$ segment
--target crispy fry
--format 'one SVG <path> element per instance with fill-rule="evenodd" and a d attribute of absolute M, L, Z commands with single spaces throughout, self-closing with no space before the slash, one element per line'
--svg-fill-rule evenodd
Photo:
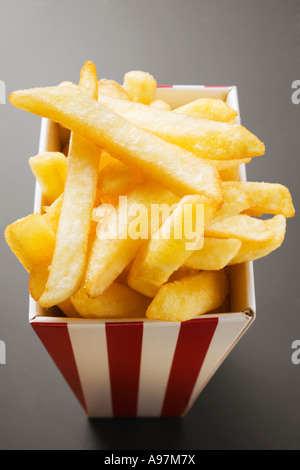
<path fill-rule="evenodd" d="M 38 301 L 43 293 L 45 288 L 46 283 L 49 275 L 49 263 L 45 263 L 37 266 L 35 266 L 30 270 L 29 285 L 29 289 L 31 297 L 36 301 Z"/>
<path fill-rule="evenodd" d="M 133 290 L 127 286 L 114 282 L 106 290 L 103 294 L 92 300 L 87 294 L 83 286 L 71 297 L 71 301 L 76 310 L 82 316 L 88 318 L 140 318 L 144 317 L 147 308 L 149 304 L 149 299 L 146 297 Z"/>
<path fill-rule="evenodd" d="M 218 307 L 223 303 L 229 292 L 229 284 L 224 270 L 219 271 L 203 271 L 195 275 L 189 276 L 173 282 L 168 283 L 162 286 L 151 303 L 146 312 L 146 317 L 153 319 L 165 321 L 185 321 L 193 318 L 198 315 L 206 313 Z"/>
<path fill-rule="evenodd" d="M 250 202 L 248 197 L 242 189 L 238 186 L 225 185 L 223 186 L 224 202 L 222 207 L 215 212 L 212 223 L 214 223 L 223 219 L 230 216 L 236 215 L 240 213 L 246 209 L 250 207 Z"/>
<path fill-rule="evenodd" d="M 286 227 L 286 218 L 282 215 L 277 215 L 272 218 L 265 221 L 266 225 L 269 227 L 272 232 L 272 236 L 269 240 L 263 241 L 243 241 L 241 246 L 238 252 L 229 263 L 230 265 L 245 262 L 252 261 L 263 257 L 267 255 L 278 248 L 282 243 L 284 239 Z"/>
<path fill-rule="evenodd" d="M 112 163 L 116 160 L 116 159 L 109 154 L 109 153 L 104 150 L 101 150 L 100 156 L 99 167 L 99 173 L 107 164 Z"/>
<path fill-rule="evenodd" d="M 171 274 L 181 266 L 189 258 L 193 251 L 201 248 L 203 243 L 204 221 L 204 205 L 202 196 L 185 196 L 179 203 L 177 207 L 161 226 L 151 239 L 140 248 L 133 262 L 128 278 L 128 284 L 134 289 L 149 297 L 154 297 L 160 288 L 169 278 Z M 193 230 L 186 230 L 188 225 Z"/>
<path fill-rule="evenodd" d="M 234 257 L 238 252 L 242 244 L 242 240 L 231 238 L 226 239 L 208 238 L 204 238 L 204 242 L 203 247 L 199 250 L 194 251 L 190 257 L 185 262 L 185 267 L 201 270 L 219 270 L 224 268 Z"/>
<path fill-rule="evenodd" d="M 223 182 L 228 181 L 237 181 L 239 178 L 239 166 L 235 166 L 233 167 L 221 170 L 219 170 L 219 175 L 221 179 Z"/>
<path fill-rule="evenodd" d="M 49 268 L 47 264 L 43 264 L 35 267 L 30 271 L 29 284 L 29 289 L 31 297 L 36 301 L 40 301 L 39 300 L 44 291 L 49 274 Z M 70 298 L 69 298 L 62 302 L 57 305 L 64 314 L 69 317 L 73 318 L 80 317 L 80 316 L 76 311 L 72 303 L 71 302 Z"/>
<path fill-rule="evenodd" d="M 130 101 L 130 98 L 128 94 L 120 84 L 113 80 L 101 79 L 98 83 L 98 95 L 104 94 L 113 98 L 116 98 Z"/>
<path fill-rule="evenodd" d="M 29 164 L 33 173 L 41 187 L 42 193 L 45 199 L 46 204 L 51 205 L 63 191 L 65 182 L 67 167 L 67 160 L 64 154 L 57 152 L 45 152 L 29 158 Z"/>
<path fill-rule="evenodd" d="M 188 103 L 173 110 L 173 112 L 182 114 L 186 114 L 195 118 L 208 119 L 218 121 L 227 122 L 235 120 L 237 116 L 237 112 L 223 101 L 219 99 L 205 98 L 201 98 Z"/>
<path fill-rule="evenodd" d="M 81 316 L 76 310 L 73 304 L 72 303 L 70 298 L 67 298 L 67 299 L 57 305 L 62 312 L 68 317 L 73 318 L 80 318 Z"/>
<path fill-rule="evenodd" d="M 251 160 L 250 158 L 246 158 L 244 159 L 222 160 L 214 160 L 210 159 L 210 163 L 214 164 L 218 170 L 219 172 L 221 171 L 230 170 L 237 169 L 235 168 L 242 164 L 246 164 L 250 162 Z"/>
<path fill-rule="evenodd" d="M 261 182 L 224 182 L 223 188 L 234 188 L 245 193 L 249 200 L 249 209 L 247 209 L 247 213 L 256 215 L 257 214 L 261 215 L 265 213 L 277 215 L 282 214 L 287 218 L 295 216 L 295 210 L 293 204 L 291 195 L 287 187 L 280 184 L 267 183 Z"/>
<path fill-rule="evenodd" d="M 151 225 L 150 221 L 152 204 L 167 204 L 170 206 L 178 202 L 177 197 L 159 185 L 152 183 L 138 185 L 128 196 L 126 201 L 127 207 L 127 211 L 122 210 L 122 206 L 108 214 L 106 222 L 99 225 L 96 237 L 93 244 L 86 272 L 85 285 L 88 296 L 95 298 L 102 294 L 122 272 L 127 265 L 132 261 L 141 245 L 145 242 L 151 232 Z M 126 215 L 130 213 L 131 208 L 138 209 L 141 203 L 145 209 L 145 213 L 141 214 L 146 217 L 140 223 L 144 231 L 139 238 L 134 238 L 129 234 L 131 220 Z"/>
<path fill-rule="evenodd" d="M 194 269 L 189 267 L 185 265 L 184 265 L 180 267 L 169 277 L 168 282 L 172 282 L 178 280 L 179 280 L 185 277 L 197 274 L 199 271 L 198 269 Z"/>
<path fill-rule="evenodd" d="M 46 262 L 50 262 L 52 257 L 55 244 L 55 235 L 45 219 L 41 214 L 36 213 L 20 219 L 9 225 L 5 228 L 5 238 L 12 251 L 17 257 L 28 272 L 34 267 L 42 264 Z"/>
<path fill-rule="evenodd" d="M 52 206 L 44 206 L 43 208 L 45 211 L 44 217 L 48 224 L 55 234 L 56 234 L 60 216 L 63 198 L 63 193 L 50 205 Z"/>
<path fill-rule="evenodd" d="M 130 71 L 124 75 L 123 87 L 129 96 L 132 101 L 142 103 L 148 105 L 154 101 L 155 97 L 157 83 L 153 76 L 147 72 L 139 71 Z"/>
<path fill-rule="evenodd" d="M 49 275 L 45 289 L 40 299 L 41 306 L 48 308 L 65 300 L 78 289 L 83 277 L 86 259 L 88 238 L 92 211 L 96 194 L 100 151 L 98 147 L 76 133 L 72 133 L 68 158 L 68 167 L 63 199 L 56 237 L 56 244 Z M 83 66 L 80 78 L 80 87 L 83 93 L 88 93 L 94 100 L 97 96 L 98 84 L 95 65 L 88 61 Z"/>
<path fill-rule="evenodd" d="M 177 145 L 203 158 L 216 160 L 231 159 L 242 159 L 256 157 L 264 154 L 265 149 L 263 143 L 243 126 L 231 123 L 220 122 L 204 119 L 199 119 L 177 113 L 170 112 L 141 104 L 112 98 L 107 96 L 101 95 L 98 100 L 112 111 L 145 130 L 154 134 L 169 142 Z"/>
<path fill-rule="evenodd" d="M 171 111 L 172 108 L 171 107 L 168 103 L 160 99 L 159 99 L 157 100 L 156 100 L 151 103 L 150 104 L 151 107 L 154 107 L 160 109 L 167 110 Z"/>
<path fill-rule="evenodd" d="M 117 196 L 126 194 L 142 181 L 142 176 L 140 172 L 116 159 L 108 164 L 100 171 L 99 175 L 98 184 L 98 188 L 101 194 L 106 196 L 111 195 Z"/>
<path fill-rule="evenodd" d="M 210 225 L 205 228 L 205 237 L 222 238 L 237 238 L 244 241 L 252 240 L 255 241 L 262 241 L 269 240 L 272 236 L 272 231 L 265 220 L 257 219 L 244 214 L 238 214 L 223 219 L 216 222 L 212 221 Z"/>
<path fill-rule="evenodd" d="M 213 197 L 217 202 L 222 203 L 222 190 L 219 176 L 215 167 L 204 160 L 135 126 L 100 104 L 71 87 L 52 87 L 13 92 L 10 96 L 10 101 L 15 106 L 44 116 L 61 123 L 66 127 L 78 132 L 113 155 L 130 165 L 135 166 L 148 175 L 162 184 L 180 197 L 189 194 L 202 194 Z M 116 100 L 121 103 L 125 100 Z"/>

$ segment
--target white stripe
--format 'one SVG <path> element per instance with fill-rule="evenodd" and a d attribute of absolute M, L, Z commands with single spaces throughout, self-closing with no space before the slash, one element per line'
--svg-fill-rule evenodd
<path fill-rule="evenodd" d="M 202 366 L 189 402 L 183 415 L 185 415 L 191 407 L 205 386 L 237 341 L 242 333 L 246 331 L 246 327 L 250 325 L 251 318 L 243 313 L 232 313 L 230 314 L 221 314 L 219 317 L 219 321 Z"/>
<path fill-rule="evenodd" d="M 180 323 L 151 322 L 145 322 L 143 326 L 143 338 L 141 362 L 138 407 L 137 416 L 157 417 L 160 416 L 174 354 L 180 327 Z"/>
<path fill-rule="evenodd" d="M 72 346 L 85 399 L 89 417 L 112 417 L 112 409 L 110 383 L 105 324 L 95 325 L 91 324 L 91 326 L 68 323 L 68 329 Z"/>

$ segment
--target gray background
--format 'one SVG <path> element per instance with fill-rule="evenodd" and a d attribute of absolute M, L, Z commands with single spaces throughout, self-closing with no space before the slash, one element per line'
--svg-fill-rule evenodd
<path fill-rule="evenodd" d="M 124 73 L 132 68 L 150 71 L 160 84 L 181 84 L 238 85 L 242 123 L 266 143 L 266 155 L 248 165 L 248 180 L 279 182 L 290 187 L 296 209 L 300 206 L 299 195 L 299 139 L 300 107 L 291 103 L 291 83 L 300 77 L 300 2 L 295 0 L 181 0 L 9 0 L 0 2 L 0 79 L 5 81 L 8 93 L 15 89 L 56 84 L 63 80 L 78 81 L 80 68 L 87 58 L 95 61 L 100 76 L 121 81 Z M 28 323 L 28 279 L 25 271 L 1 239 L 1 298 L 0 339 L 5 341 L 7 349 L 7 365 L 0 365 L 0 449 L 7 449 L 268 449 L 295 449 L 300 447 L 299 410 L 300 367 L 291 363 L 291 342 L 300 338 L 299 239 L 299 221 L 298 217 L 288 220 L 286 240 L 280 250 L 255 263 L 257 318 L 253 325 L 216 374 L 185 419 L 142 419 L 88 420 Z M 28 163 L 28 157 L 37 153 L 41 119 L 15 109 L 8 103 L 0 106 L 1 192 L 1 234 L 7 224 L 33 211 L 34 182 Z"/>

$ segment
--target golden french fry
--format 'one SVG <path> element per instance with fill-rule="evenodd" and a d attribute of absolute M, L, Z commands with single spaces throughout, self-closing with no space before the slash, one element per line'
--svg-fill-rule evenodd
<path fill-rule="evenodd" d="M 77 312 L 82 316 L 88 318 L 135 318 L 144 317 L 147 308 L 149 304 L 149 299 L 127 286 L 114 282 L 105 291 L 105 292 L 96 298 L 92 299 L 87 295 L 83 286 L 74 294 L 71 297 L 71 301 Z"/>
<path fill-rule="evenodd" d="M 205 236 L 215 238 L 237 238 L 244 241 L 252 240 L 253 241 L 262 241 L 269 240 L 272 236 L 272 231 L 265 220 L 257 219 L 244 214 L 239 214 L 237 215 L 230 216 L 216 222 L 212 221 L 210 225 L 205 228 Z"/>
<path fill-rule="evenodd" d="M 226 239 L 208 238 L 204 238 L 204 242 L 203 247 L 199 250 L 194 251 L 191 255 L 185 262 L 185 267 L 201 270 L 219 270 L 224 268 L 234 257 L 238 252 L 242 244 L 242 240 L 231 238 Z"/>
<path fill-rule="evenodd" d="M 12 251 L 17 257 L 28 272 L 34 267 L 40 265 L 46 262 L 51 262 L 52 257 L 55 244 L 55 235 L 45 219 L 41 214 L 36 213 L 20 219 L 7 226 L 5 230 L 5 238 Z"/>
<path fill-rule="evenodd" d="M 55 305 L 65 300 L 78 289 L 83 278 L 86 260 L 88 239 L 92 214 L 96 193 L 100 152 L 98 147 L 80 135 L 72 132 L 69 151 L 67 173 L 61 210 L 56 236 L 56 243 L 49 275 L 44 292 L 39 300 L 42 307 L 47 308 Z M 98 84 L 96 69 L 93 63 L 89 61 L 83 65 L 80 78 L 80 89 L 95 100 L 97 96 Z"/>
<path fill-rule="evenodd" d="M 156 100 L 151 103 L 150 104 L 151 107 L 154 107 L 160 109 L 167 110 L 171 111 L 171 106 L 166 102 L 163 100 L 160 99 Z"/>
<path fill-rule="evenodd" d="M 169 277 L 168 282 L 172 282 L 178 280 L 179 280 L 185 277 L 197 274 L 199 271 L 198 269 L 194 269 L 189 267 L 185 265 L 184 265 L 180 267 Z"/>
<path fill-rule="evenodd" d="M 221 208 L 217 210 L 214 214 L 212 224 L 223 219 L 230 216 L 236 215 L 240 213 L 246 209 L 250 207 L 250 202 L 248 197 L 243 190 L 239 187 L 228 185 L 223 185 L 224 202 Z"/>
<path fill-rule="evenodd" d="M 227 122 L 235 120 L 237 116 L 237 112 L 222 100 L 218 99 L 206 98 L 201 98 L 188 103 L 173 110 L 173 112 L 182 114 L 186 114 L 193 117 L 197 118 L 214 120 L 219 121 Z"/>
<path fill-rule="evenodd" d="M 228 181 L 237 181 L 239 178 L 239 166 L 235 166 L 233 167 L 221 170 L 219 170 L 219 175 L 221 179 L 223 182 Z"/>
<path fill-rule="evenodd" d="M 140 172 L 116 159 L 108 164 L 101 170 L 99 174 L 98 185 L 98 189 L 102 195 L 112 195 L 117 196 L 126 194 L 142 181 L 142 176 Z"/>
<path fill-rule="evenodd" d="M 251 215 L 259 214 L 261 215 L 265 213 L 277 215 L 282 214 L 287 218 L 295 216 L 295 210 L 293 204 L 291 195 L 287 187 L 279 184 L 260 182 L 224 182 L 223 188 L 234 188 L 244 192 L 249 200 L 249 209 L 246 210 Z"/>
<path fill-rule="evenodd" d="M 116 160 L 116 159 L 109 154 L 109 153 L 104 150 L 101 150 L 100 156 L 99 167 L 99 173 L 107 164 L 112 163 Z"/>
<path fill-rule="evenodd" d="M 220 179 L 216 168 L 207 161 L 137 127 L 99 103 L 76 90 L 70 87 L 52 87 L 18 91 L 10 94 L 10 101 L 15 106 L 49 118 L 81 134 L 125 163 L 137 167 L 145 174 L 159 182 L 174 193 L 181 197 L 187 194 L 201 194 L 213 197 L 220 205 L 223 199 Z M 216 123 L 218 125 L 228 126 L 224 123 Z M 247 138 L 243 145 L 247 147 Z M 168 113 L 176 117 L 180 115 Z M 121 103 L 126 101 L 116 100 Z M 152 110 L 155 108 L 146 107 Z"/>
<path fill-rule="evenodd" d="M 86 272 L 85 283 L 86 292 L 89 297 L 95 298 L 102 294 L 122 272 L 127 265 L 132 261 L 141 245 L 148 239 L 152 229 L 151 218 L 151 206 L 164 204 L 169 208 L 178 202 L 178 198 L 164 188 L 157 184 L 153 183 L 142 183 L 129 193 L 124 203 L 119 205 L 117 210 L 108 211 L 107 216 L 104 212 L 104 218 L 102 223 L 98 225 L 97 235 L 92 246 Z M 162 223 L 170 213 L 166 215 L 162 214 Z M 142 231 L 138 233 L 137 227 Z"/>
<path fill-rule="evenodd" d="M 203 158 L 216 160 L 231 159 L 242 159 L 256 157 L 264 154 L 265 149 L 263 143 L 243 126 L 231 123 L 214 121 L 206 119 L 199 119 L 177 113 L 170 112 L 141 104 L 123 100 L 115 99 L 101 94 L 98 99 L 99 102 L 140 128 L 152 133 L 173 144 L 175 144 L 196 155 Z"/>
<path fill-rule="evenodd" d="M 98 87 L 97 72 L 95 64 L 89 60 L 84 63 L 84 64 L 81 70 L 80 75 L 79 85 L 78 89 L 83 93 L 88 96 L 92 99 L 97 100 L 98 98 Z"/>
<path fill-rule="evenodd" d="M 43 293 L 45 288 L 46 283 L 49 275 L 49 263 L 45 263 L 40 265 L 35 266 L 30 270 L 29 283 L 29 289 L 31 297 L 36 301 L 38 301 Z"/>
<path fill-rule="evenodd" d="M 67 299 L 57 305 L 62 312 L 68 317 L 73 318 L 81 318 L 81 316 L 76 310 L 74 306 L 71 301 L 71 298 L 67 298 Z"/>
<path fill-rule="evenodd" d="M 46 204 L 52 204 L 64 190 L 67 167 L 67 160 L 64 154 L 57 152 L 45 152 L 29 158 L 29 164 L 33 173 L 41 187 L 42 193 L 44 197 Z"/>
<path fill-rule="evenodd" d="M 227 277 L 223 269 L 219 271 L 203 271 L 197 274 L 183 278 L 179 280 L 168 283 L 162 286 L 152 301 L 146 312 L 146 317 L 152 319 L 164 321 L 184 321 L 189 320 L 197 316 L 208 312 L 218 307 L 223 303 L 229 292 L 229 285 Z"/>
<path fill-rule="evenodd" d="M 157 83 L 153 76 L 147 72 L 139 71 L 130 71 L 124 75 L 123 87 L 128 94 L 131 100 L 135 102 L 139 102 L 148 105 L 154 101 L 155 97 Z"/>
<path fill-rule="evenodd" d="M 52 206 L 44 206 L 43 209 L 45 210 L 45 214 L 43 216 L 52 230 L 56 234 L 60 216 L 63 198 L 63 193 L 50 205 Z"/>
<path fill-rule="evenodd" d="M 251 158 L 244 158 L 246 159 L 242 159 L 222 160 L 215 160 L 209 159 L 210 163 L 214 164 L 218 170 L 219 172 L 227 170 L 232 170 L 237 168 L 238 170 L 239 165 L 249 163 L 251 160 Z"/>
<path fill-rule="evenodd" d="M 267 255 L 278 248 L 282 243 L 284 239 L 286 228 L 286 218 L 282 215 L 277 215 L 272 218 L 265 221 L 265 222 L 272 231 L 272 236 L 269 240 L 263 241 L 243 241 L 241 247 L 237 253 L 229 263 L 229 265 L 236 264 L 244 262 L 252 261 L 263 257 Z"/>
<path fill-rule="evenodd" d="M 98 95 L 104 94 L 105 95 L 115 98 L 127 100 L 128 100 L 129 102 L 130 98 L 128 94 L 120 84 L 113 80 L 101 79 L 98 83 Z"/>
<path fill-rule="evenodd" d="M 29 283 L 29 289 L 31 297 L 36 301 L 40 301 L 39 300 L 44 291 L 45 287 L 49 274 L 49 268 L 47 264 L 45 264 L 38 266 L 34 267 L 30 272 Z M 69 298 L 62 302 L 57 305 L 64 314 L 69 317 L 73 318 L 80 317 L 78 313 L 71 302 L 70 298 Z"/>
<path fill-rule="evenodd" d="M 68 86 L 73 88 L 78 89 L 78 85 L 70 81 L 64 81 L 60 83 L 59 86 Z"/>
<path fill-rule="evenodd" d="M 194 250 L 198 250 L 203 245 L 204 219 L 204 205 L 202 196 L 185 196 L 181 200 L 176 208 L 149 241 L 142 245 L 133 261 L 131 269 L 128 277 L 128 282 L 129 286 L 145 295 L 149 297 L 154 297 L 162 285 L 168 280 L 172 273 L 180 267 L 190 256 Z"/>

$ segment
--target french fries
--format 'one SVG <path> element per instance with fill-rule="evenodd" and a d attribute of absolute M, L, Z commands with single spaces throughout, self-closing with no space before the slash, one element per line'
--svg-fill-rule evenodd
<path fill-rule="evenodd" d="M 143 177 L 141 173 L 134 168 L 130 167 L 127 165 L 116 159 L 108 164 L 99 172 L 98 185 L 98 189 L 101 195 L 112 195 L 117 196 L 126 194 L 142 181 Z"/>
<path fill-rule="evenodd" d="M 265 151 L 264 144 L 254 135 L 244 127 L 236 124 L 195 118 L 182 114 L 167 111 L 137 103 L 123 100 L 115 99 L 105 95 L 99 95 L 98 99 L 100 103 L 106 106 L 113 112 L 118 114 L 129 121 L 143 129 L 156 135 L 163 139 L 203 158 L 216 160 L 231 159 L 242 159 L 255 157 L 263 155 Z"/>
<path fill-rule="evenodd" d="M 142 103 L 146 105 L 150 104 L 154 101 L 157 83 L 153 76 L 151 74 L 141 71 L 130 71 L 124 75 L 123 87 L 129 96 L 132 101 Z"/>
<path fill-rule="evenodd" d="M 235 121 L 238 113 L 223 101 L 219 99 L 204 98 L 200 98 L 200 99 L 190 102 L 173 110 L 174 113 L 186 114 L 195 118 L 208 119 L 216 121 L 222 121 L 224 122 Z"/>
<path fill-rule="evenodd" d="M 146 317 L 151 319 L 167 321 L 185 321 L 218 307 L 222 304 L 229 292 L 229 285 L 227 277 L 223 269 L 220 271 L 204 271 L 198 274 L 185 277 L 179 280 L 168 283 L 162 286 L 149 306 L 146 312 Z"/>
<path fill-rule="evenodd" d="M 20 219 L 6 227 L 5 232 L 5 238 L 12 251 L 17 257 L 28 272 L 34 267 L 42 264 L 48 262 L 50 263 L 55 245 L 55 235 L 45 219 L 41 214 L 36 213 Z"/>
<path fill-rule="evenodd" d="M 215 212 L 213 222 L 224 219 L 226 217 L 236 215 L 244 211 L 250 207 L 251 203 L 247 195 L 241 187 L 233 185 L 223 185 L 224 202 L 222 207 Z"/>
<path fill-rule="evenodd" d="M 86 96 L 77 90 L 70 87 L 59 87 L 53 87 L 27 90 L 14 92 L 10 96 L 11 103 L 20 108 L 49 118 L 81 134 L 95 144 L 104 148 L 107 152 L 128 164 L 136 167 L 166 187 L 175 194 L 182 197 L 187 194 L 202 194 L 214 198 L 220 205 L 223 200 L 221 184 L 216 168 L 207 161 L 181 148 L 143 130 L 111 111 L 105 106 Z M 121 103 L 125 100 L 116 100 Z"/>
<path fill-rule="evenodd" d="M 81 286 L 75 294 L 71 298 L 72 305 L 81 316 L 87 318 L 126 318 L 143 317 L 151 300 L 128 287 L 128 286 L 113 282 L 105 291 L 105 292 L 93 300 L 88 296 L 83 286 Z"/>
<path fill-rule="evenodd" d="M 272 236 L 272 232 L 265 220 L 258 219 L 244 214 L 237 214 L 218 221 L 213 221 L 210 225 L 205 228 L 205 236 L 216 238 L 237 238 L 243 241 L 264 241 L 269 240 Z"/>
<path fill-rule="evenodd" d="M 168 279 L 173 272 L 183 265 L 186 259 L 192 254 L 193 250 L 199 249 L 203 243 L 204 221 L 204 206 L 202 196 L 185 196 L 179 203 L 177 207 L 148 242 L 141 247 L 133 261 L 131 269 L 128 278 L 128 284 L 134 289 L 149 297 L 154 297 L 160 288 Z M 188 218 L 191 225 L 190 230 L 184 231 L 187 221 Z M 191 234 L 194 239 L 191 242 Z"/>
<path fill-rule="evenodd" d="M 78 134 L 72 133 L 69 147 L 67 174 L 59 221 L 57 229 L 55 249 L 45 290 L 39 300 L 41 306 L 47 308 L 64 301 L 78 289 L 84 275 L 88 239 L 90 228 L 92 211 L 95 199 L 98 176 L 99 159 L 100 153 L 99 148 Z M 95 66 L 90 62 L 86 62 L 82 68 L 79 87 L 85 93 L 96 101 L 98 91 L 98 83 Z"/>
<path fill-rule="evenodd" d="M 64 81 L 57 86 L 16 91 L 9 96 L 14 106 L 56 121 L 60 127 L 61 152 L 48 152 L 29 158 L 30 166 L 42 190 L 41 213 L 32 214 L 9 225 L 4 232 L 7 243 L 29 273 L 29 290 L 32 298 L 45 308 L 57 306 L 64 316 L 76 318 L 121 319 L 135 318 L 182 322 L 208 312 L 226 312 L 230 307 L 228 274 L 232 265 L 252 261 L 266 256 L 282 244 L 286 230 L 286 218 L 294 217 L 295 211 L 289 190 L 281 184 L 238 181 L 239 166 L 264 153 L 264 145 L 255 135 L 236 123 L 237 112 L 220 99 L 201 98 L 178 107 L 156 98 L 156 79 L 146 72 L 134 71 L 125 74 L 123 85 L 104 78 L 98 79 L 95 65 L 87 60 L 81 71 L 79 85 Z M 269 213 L 272 218 L 259 218 Z"/>
<path fill-rule="evenodd" d="M 43 206 L 43 210 L 45 211 L 44 217 L 47 223 L 56 235 L 60 215 L 63 198 L 63 193 L 49 206 Z"/>
<path fill-rule="evenodd" d="M 130 99 L 129 95 L 128 95 L 123 87 L 115 81 L 111 80 L 101 79 L 98 83 L 98 95 L 103 94 L 115 98 L 127 100 L 129 101 Z"/>
<path fill-rule="evenodd" d="M 295 210 L 293 204 L 291 195 L 288 188 L 280 184 L 253 182 L 223 182 L 223 188 L 229 188 L 241 191 L 246 195 L 249 200 L 249 209 L 245 209 L 246 212 L 252 215 L 272 214 L 276 215 L 281 214 L 288 218 L 295 216 Z"/>
<path fill-rule="evenodd" d="M 217 238 L 204 238 L 204 242 L 202 248 L 194 251 L 184 264 L 186 267 L 205 271 L 210 270 L 218 270 L 222 269 L 229 264 L 238 252 L 242 244 L 241 240 L 234 238 L 219 239 Z"/>
<path fill-rule="evenodd" d="M 47 152 L 29 158 L 29 164 L 33 173 L 41 187 L 42 192 L 46 203 L 50 205 L 60 196 L 64 190 L 64 186 L 66 177 L 67 165 L 67 160 L 64 154 L 57 152 Z"/>
<path fill-rule="evenodd" d="M 151 107 L 154 107 L 160 109 L 167 110 L 171 111 L 171 106 L 169 104 L 162 100 L 156 100 L 151 103 L 150 104 Z"/>
<path fill-rule="evenodd" d="M 156 205 L 164 204 L 170 207 L 178 202 L 178 198 L 161 186 L 152 183 L 138 185 L 128 196 L 126 200 L 126 210 L 119 205 L 117 211 L 109 212 L 104 222 L 100 224 L 91 251 L 86 271 L 84 283 L 88 297 L 95 298 L 102 294 L 122 272 L 127 265 L 132 261 L 141 245 L 148 239 L 151 232 L 151 205 Z M 141 220 L 136 223 L 142 227 L 143 231 L 140 238 L 133 236 L 136 222 L 135 218 L 136 212 L 141 206 L 144 210 L 141 214 Z M 132 218 L 127 218 L 132 208 L 133 210 Z M 133 231 L 131 237 L 129 231 Z"/>
<path fill-rule="evenodd" d="M 284 239 L 286 228 L 286 218 L 282 215 L 278 215 L 270 219 L 265 221 L 266 224 L 272 232 L 272 236 L 268 240 L 262 241 L 257 241 L 253 240 L 243 241 L 241 246 L 238 252 L 228 264 L 230 265 L 234 264 L 238 264 L 244 262 L 252 261 L 263 257 L 280 247 Z"/>

